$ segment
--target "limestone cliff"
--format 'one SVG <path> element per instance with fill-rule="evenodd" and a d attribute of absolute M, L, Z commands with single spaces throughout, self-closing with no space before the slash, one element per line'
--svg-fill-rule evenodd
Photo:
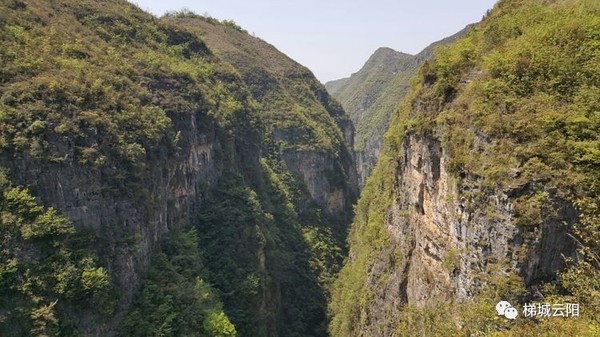
<path fill-rule="evenodd" d="M 259 38 L 250 35 L 233 24 L 217 24 L 209 19 L 183 13 L 166 16 L 166 20 L 200 34 L 209 46 L 234 66 L 250 89 L 253 97 L 262 104 L 260 115 L 270 127 L 266 130 L 281 153 L 283 159 L 290 170 L 303 178 L 313 200 L 333 214 L 348 214 L 357 193 L 357 174 L 353 162 L 354 129 L 352 121 L 339 104 L 330 97 L 326 90 L 306 67 L 302 66 L 279 52 L 276 48 Z"/>
<path fill-rule="evenodd" d="M 478 288 L 489 268 L 500 262 L 499 277 L 509 279 L 513 271 L 522 277 L 526 285 L 535 286 L 540 282 L 555 280 L 557 271 L 565 266 L 565 257 L 574 256 L 576 243 L 568 237 L 569 230 L 562 224 L 575 222 L 576 216 L 573 206 L 556 200 L 557 215 L 538 227 L 533 233 L 515 223 L 511 190 L 487 192 L 481 190 L 474 177 L 454 178 L 448 171 L 449 156 L 437 138 L 431 135 L 420 136 L 409 133 L 403 140 L 398 157 L 398 165 L 392 192 L 394 196 L 389 207 L 384 210 L 383 226 L 388 240 L 382 250 L 371 258 L 366 284 L 373 299 L 365 310 L 369 318 L 365 321 L 356 335 L 375 336 L 392 336 L 398 328 L 397 318 L 406 306 L 435 306 L 442 302 L 466 301 L 476 295 Z M 475 201 L 468 199 L 470 193 L 483 194 Z"/>
<path fill-rule="evenodd" d="M 170 18 L 158 19 L 125 1 L 11 1 L 0 5 L 0 22 L 3 64 L 0 68 L 0 165 L 15 186 L 26 186 L 42 205 L 53 207 L 68 217 L 76 229 L 74 246 L 107 271 L 115 307 L 96 308 L 84 301 L 76 302 L 60 286 L 52 286 L 44 317 L 34 314 L 16 300 L 0 307 L 0 333 L 79 333 L 92 336 L 149 335 L 154 326 L 167 327 L 175 335 L 187 324 L 198 336 L 223 326 L 232 334 L 229 318 L 239 334 L 251 336 L 325 335 L 327 287 L 340 262 L 348 215 L 356 194 L 356 176 L 352 152 L 353 124 L 309 71 L 272 47 L 227 24 L 212 22 L 220 37 L 243 40 L 248 50 L 232 56 L 212 45 L 210 36 L 202 37 L 197 29 Z M 183 270 L 164 270 L 148 277 L 147 270 L 157 257 L 163 267 L 169 258 L 181 265 L 180 249 L 163 250 L 164 238 L 193 228 L 196 232 L 184 237 L 198 239 L 191 261 L 197 261 L 192 275 Z M 173 323 L 174 312 L 160 312 L 173 307 L 172 298 L 144 298 L 144 284 L 163 282 L 169 271 L 169 291 L 190 292 L 186 298 L 200 315 L 187 322 Z M 10 282 L 0 293 L 15 299 L 31 298 L 30 293 Z M 57 284 L 67 282 L 62 274 L 33 275 L 17 268 L 22 278 L 48 279 Z M 290 68 L 269 67 L 247 71 L 239 64 L 251 63 L 276 61 Z M 2 250 L 0 266 L 15 260 Z M 207 296 L 209 287 L 216 289 L 215 295 Z M 119 327 L 127 316 L 127 328 Z M 43 239 L 30 245 L 44 245 Z"/>
<path fill-rule="evenodd" d="M 598 59 L 587 48 L 595 43 L 590 33 L 597 27 L 597 9 L 588 3 L 517 1 L 499 1 L 494 9 L 464 37 L 442 49 L 419 70 L 413 86 L 393 116 L 378 163 L 361 195 L 349 239 L 349 256 L 336 284 L 330 308 L 333 314 L 330 332 L 333 336 L 403 336 L 412 335 L 445 336 L 546 334 L 546 332 L 592 336 L 598 301 L 598 284 L 598 270 L 594 266 L 597 229 L 597 207 L 591 206 L 598 198 L 597 180 L 598 166 L 589 161 L 592 148 L 598 144 L 598 129 L 590 133 L 563 133 L 563 126 L 580 117 L 588 127 L 596 128 L 599 124 L 590 118 L 597 107 L 572 97 L 584 97 L 588 87 L 598 88 L 598 80 L 586 77 L 574 82 L 557 75 L 558 68 L 575 75 L 579 66 Z M 574 320 L 557 323 L 522 319 L 518 324 L 496 317 L 494 306 L 499 300 L 509 300 L 520 312 L 523 303 L 535 301 L 578 301 L 589 306 L 590 314 L 581 321 Z M 573 37 L 558 33 L 570 30 L 570 22 L 581 22 L 577 42 L 566 44 Z M 581 71 L 590 75 L 593 69 L 584 65 Z M 555 57 L 550 66 L 546 57 Z"/>

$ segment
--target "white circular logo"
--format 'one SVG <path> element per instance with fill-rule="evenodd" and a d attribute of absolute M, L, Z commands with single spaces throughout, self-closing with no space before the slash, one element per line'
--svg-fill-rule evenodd
<path fill-rule="evenodd" d="M 504 315 L 506 309 L 512 307 L 510 303 L 506 301 L 500 301 L 496 306 L 496 310 L 498 315 Z"/>
<path fill-rule="evenodd" d="M 509 302 L 505 301 L 501 301 L 496 304 L 496 310 L 498 315 L 504 316 L 508 319 L 513 320 L 518 316 L 518 312 L 516 308 L 512 307 L 512 306 Z"/>
<path fill-rule="evenodd" d="M 518 310 L 512 307 L 508 307 L 510 308 L 506 308 L 504 312 L 504 316 L 508 319 L 513 320 L 518 316 Z"/>

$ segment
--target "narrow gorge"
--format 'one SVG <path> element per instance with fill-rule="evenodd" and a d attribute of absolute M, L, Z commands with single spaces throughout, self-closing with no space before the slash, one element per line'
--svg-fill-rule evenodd
<path fill-rule="evenodd" d="M 349 256 L 332 289 L 330 334 L 334 336 L 591 336 L 598 334 L 599 270 L 597 265 L 598 241 L 599 121 L 599 6 L 589 1 L 506 1 L 499 1 L 480 23 L 474 25 L 446 47 L 437 48 L 432 59 L 424 61 L 413 79 L 410 89 L 392 116 L 377 163 L 361 194 L 349 236 Z M 586 309 L 586 315 L 559 320 L 550 315 L 538 320 L 526 316 L 523 308 L 528 303 L 573 303 Z M 499 300 L 515 305 L 518 317 L 515 322 L 498 315 L 494 309 Z"/>
<path fill-rule="evenodd" d="M 345 253 L 344 238 L 357 192 L 353 153 L 353 125 L 345 113 L 309 71 L 258 38 L 252 37 L 238 26 L 181 10 L 159 19 L 124 1 L 14 1 L 0 5 L 2 40 L 1 98 L 2 236 L 0 334 L 10 336 L 111 336 L 192 335 L 229 336 L 326 336 L 327 287 L 340 267 Z"/>
<path fill-rule="evenodd" d="M 311 71 L 234 22 L 179 9 L 157 18 L 125 0 L 6 0 L 0 6 L 0 336 L 238 336 L 242 337 L 467 336 L 597 336 L 600 331 L 600 204 L 599 200 L 600 162 L 600 6 L 593 0 L 500 0 L 481 20 L 411 56 L 386 47 L 378 48 L 359 71 L 347 78 L 321 84 Z M 576 303 L 582 312 L 576 317 L 524 317 L 525 303 Z M 508 300 L 520 313 L 515 321 L 496 314 L 495 305 Z"/>

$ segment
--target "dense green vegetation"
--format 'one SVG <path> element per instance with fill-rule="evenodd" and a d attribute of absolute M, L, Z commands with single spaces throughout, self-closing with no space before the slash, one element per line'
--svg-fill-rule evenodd
<path fill-rule="evenodd" d="M 340 102 L 354 124 L 355 128 L 355 136 L 354 147 L 357 154 L 357 163 L 361 187 L 365 183 L 377 161 L 383 142 L 383 137 L 388 127 L 393 111 L 397 108 L 398 104 L 410 89 L 411 79 L 417 72 L 421 65 L 432 57 L 434 49 L 452 42 L 467 33 L 469 26 L 453 35 L 433 43 L 417 54 L 411 55 L 395 51 L 389 48 L 379 48 L 367 61 L 361 69 L 350 77 L 326 83 L 327 90 Z"/>
<path fill-rule="evenodd" d="M 540 288 L 545 298 L 557 303 L 574 301 L 586 308 L 582 318 L 569 320 L 540 319 L 510 324 L 498 319 L 490 308 L 501 298 L 522 299 L 526 287 L 518 276 L 509 287 L 501 278 L 487 278 L 472 300 L 464 303 L 440 303 L 435 307 L 405 307 L 401 317 L 393 317 L 399 335 L 458 336 L 475 334 L 502 336 L 538 335 L 543 336 L 596 336 L 600 330 L 600 268 L 598 264 L 600 153 L 600 76 L 600 8 L 595 1 L 521 1 L 502 0 L 467 36 L 446 48 L 441 48 L 433 60 L 425 64 L 414 81 L 412 90 L 394 115 L 386 137 L 383 153 L 359 201 L 350 237 L 350 256 L 335 285 L 331 308 L 333 316 L 330 332 L 334 336 L 356 335 L 369 316 L 365 311 L 373 299 L 366 280 L 373 262 L 379 256 L 389 254 L 390 238 L 385 226 L 385 214 L 394 198 L 402 198 L 394 189 L 403 140 L 410 134 L 437 135 L 452 160 L 449 167 L 457 179 L 470 179 L 477 184 L 480 194 L 464 194 L 476 208 L 483 203 L 483 194 L 502 194 L 518 185 L 522 192 L 511 197 L 515 207 L 515 222 L 525 234 L 556 216 L 556 203 L 567 202 L 577 207 L 578 222 L 568 224 L 576 236 L 581 258 L 570 262 L 565 270 L 559 272 L 557 282 L 544 284 Z"/>
<path fill-rule="evenodd" d="M 223 337 L 236 336 L 236 329 L 222 310 L 222 304 L 212 288 L 206 281 L 206 275 L 207 271 L 202 260 L 202 254 L 198 246 L 198 232 L 193 229 L 187 232 L 174 235 L 163 242 L 161 251 L 154 256 L 152 266 L 147 274 L 146 279 L 135 304 L 124 321 L 120 332 L 122 336 L 140 337 L 153 336 L 210 336 Z"/>
<path fill-rule="evenodd" d="M 109 276 L 105 269 L 97 265 L 97 258 L 92 249 L 81 244 L 85 237 L 76 233 L 74 227 L 68 219 L 58 214 L 55 209 L 41 206 L 24 186 L 16 186 L 11 183 L 4 171 L 0 171 L 0 334 L 7 336 L 76 336 L 76 329 L 70 314 L 72 310 L 89 310 L 97 312 L 101 317 L 112 314 L 115 308 L 115 301 L 111 299 L 111 288 Z"/>
<path fill-rule="evenodd" d="M 280 333 L 289 336 L 315 336 L 324 334 L 325 298 L 318 286 L 314 272 L 308 264 L 310 251 L 306 247 L 293 205 L 276 184 L 279 180 L 267 181 L 266 188 L 273 194 L 257 193 L 244 185 L 239 177 L 231 176 L 224 179 L 199 216 L 197 227 L 200 233 L 200 245 L 204 248 L 207 264 L 213 271 L 210 279 L 222 293 L 222 298 L 232 320 L 243 336 L 266 336 Z M 279 315 L 272 316 L 274 306 L 282 306 Z M 223 247 L 232 247 L 232 252 L 223 253 Z M 285 302 L 278 303 L 277 297 L 288 298 Z M 278 179 L 276 175 L 271 171 L 271 178 Z"/>
<path fill-rule="evenodd" d="M 334 169 L 328 172 L 332 189 L 351 191 L 349 171 L 353 164 L 341 130 L 349 119 L 309 71 L 258 38 L 254 38 L 232 21 L 221 21 L 179 11 L 159 20 L 126 1 L 15 0 L 0 3 L 0 164 L 7 167 L 1 178 L 0 333 L 18 336 L 68 336 L 118 334 L 124 336 L 326 336 L 326 306 L 329 288 L 343 258 L 345 226 L 349 216 L 331 213 L 313 199 L 300 176 L 290 173 L 283 156 L 311 150 L 331 160 Z M 214 36 L 247 42 L 232 60 L 226 52 L 204 43 Z M 65 215 L 74 216 L 72 225 Z"/>
<path fill-rule="evenodd" d="M 251 105 L 232 77 L 232 68 L 214 59 L 204 43 L 185 31 L 162 23 L 131 5 L 117 2 L 109 7 L 91 2 L 63 1 L 65 8 L 60 8 L 60 4 L 34 1 L 22 7 L 0 7 L 2 51 L 0 118 L 2 125 L 0 147 L 4 153 L 20 158 L 31 158 L 50 163 L 58 164 L 72 162 L 98 169 L 115 180 L 114 186 L 130 183 L 147 171 L 147 162 L 158 159 L 175 148 L 176 132 L 172 128 L 170 114 L 182 114 L 206 110 L 225 128 L 243 118 L 240 113 Z"/>
<path fill-rule="evenodd" d="M 198 33 L 212 49 L 235 67 L 250 90 L 253 96 L 262 105 L 259 114 L 261 119 L 269 127 L 267 136 L 275 140 L 280 151 L 304 151 L 311 150 L 323 152 L 334 152 L 337 156 L 344 141 L 342 124 L 349 123 L 348 117 L 337 103 L 330 99 L 322 86 L 307 69 L 281 53 L 271 45 L 260 39 L 249 35 L 232 22 L 227 20 L 220 22 L 210 17 L 205 17 L 184 11 L 167 14 L 166 21 Z"/>
<path fill-rule="evenodd" d="M 168 336 L 191 335 L 228 336 L 237 334 L 241 336 L 326 336 L 326 292 L 322 291 L 329 286 L 342 261 L 341 239 L 332 236 L 331 227 L 336 221 L 322 215 L 318 208 L 312 207 L 300 210 L 296 206 L 302 197 L 302 183 L 287 171 L 283 165 L 272 159 L 264 159 L 261 163 L 262 175 L 254 188 L 246 184 L 243 176 L 230 172 L 225 174 L 214 189 L 208 190 L 207 201 L 198 212 L 194 230 L 169 238 L 155 257 L 137 302 L 125 321 L 121 330 L 123 336 Z"/>

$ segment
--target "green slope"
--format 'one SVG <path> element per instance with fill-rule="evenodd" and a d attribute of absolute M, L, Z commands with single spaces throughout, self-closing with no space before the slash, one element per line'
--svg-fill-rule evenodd
<path fill-rule="evenodd" d="M 0 334 L 19 336 L 279 336 L 326 336 L 326 305 L 331 278 L 341 264 L 344 236 L 355 189 L 351 148 L 352 130 L 348 119 L 309 71 L 261 41 L 231 59 L 188 23 L 154 17 L 125 1 L 10 1 L 0 3 L 0 166 L 4 168 L 1 181 L 0 220 Z M 255 41 L 230 22 L 214 23 L 215 30 L 225 30 L 223 37 Z M 266 68 L 247 71 L 241 64 L 256 64 L 279 63 L 283 73 L 262 75 Z M 308 171 L 301 164 L 305 154 L 324 164 Z"/>
<path fill-rule="evenodd" d="M 600 130 L 600 76 L 600 7 L 596 1 L 551 1 L 503 0 L 464 37 L 443 49 L 421 68 L 410 91 L 392 117 L 380 159 L 360 197 L 350 235 L 350 254 L 335 284 L 330 308 L 333 319 L 329 329 L 332 336 L 392 335 L 397 336 L 596 336 L 599 330 L 600 300 L 599 232 Z M 587 310 L 581 317 L 568 319 L 519 317 L 514 323 L 496 315 L 494 306 L 501 299 L 508 299 L 515 305 L 529 302 L 578 303 Z M 462 251 L 445 242 L 432 242 L 414 233 L 437 233 L 470 248 Z M 550 262 L 563 266 L 546 274 L 527 268 L 534 259 L 538 266 Z M 511 250 L 495 252 L 492 242 L 504 229 L 515 232 L 499 243 Z M 431 215 L 425 203 L 436 201 L 449 207 Z M 420 176 L 414 172 L 424 175 L 419 196 L 407 187 Z M 471 272 L 475 281 L 459 296 L 460 285 Z M 431 219 L 439 219 L 439 227 L 417 228 Z M 446 230 L 464 222 L 464 231 L 452 234 Z M 423 161 L 410 161 L 410 154 L 421 151 Z M 479 229 L 485 231 L 478 241 L 468 242 Z M 574 242 L 579 256 L 563 248 Z M 555 246 L 545 247 L 539 243 L 550 238 Z M 434 265 L 444 266 L 436 272 L 426 272 Z M 552 254 L 552 258 L 542 256 L 542 251 Z M 418 170 L 437 166 L 437 170 Z M 433 195 L 444 190 L 448 195 Z"/>
<path fill-rule="evenodd" d="M 260 106 L 257 113 L 264 127 L 263 140 L 268 151 L 262 163 L 267 172 L 267 185 L 275 184 L 280 186 L 267 186 L 269 203 L 274 208 L 258 211 L 258 218 L 276 216 L 275 222 L 279 221 L 281 234 L 265 233 L 275 240 L 285 241 L 290 232 L 300 231 L 308 245 L 293 254 L 310 254 L 303 257 L 308 260 L 317 276 L 321 290 L 328 289 L 333 278 L 341 264 L 342 255 L 345 250 L 345 237 L 353 203 L 356 197 L 356 177 L 352 152 L 353 131 L 351 121 L 340 105 L 335 102 L 308 69 L 292 60 L 265 41 L 250 35 L 231 21 L 220 22 L 209 17 L 204 17 L 185 11 L 170 13 L 162 19 L 199 35 L 217 55 L 232 64 Z M 278 331 L 283 335 L 320 335 L 324 333 L 325 321 L 324 302 L 328 295 L 326 291 L 316 294 L 300 280 L 289 280 L 284 276 L 285 284 L 270 283 L 263 286 L 293 293 L 295 301 L 312 292 L 310 300 L 292 304 L 288 311 L 309 315 L 305 320 L 301 317 L 279 316 L 272 319 L 277 325 L 285 326 Z M 227 213 L 222 215 L 229 220 L 233 229 L 236 225 Z M 224 280 L 232 277 L 225 271 L 221 276 Z M 276 208 L 291 202 L 295 207 Z M 297 312 L 298 307 L 306 307 L 306 313 Z M 294 278 L 294 271 L 282 271 Z M 235 288 L 240 286 L 230 281 L 225 281 Z M 232 295 L 232 301 L 238 301 L 238 295 Z M 223 292 L 230 292 L 231 288 L 222 288 Z M 284 192 L 280 197 L 278 190 L 283 188 Z M 281 244 L 297 245 L 292 241 Z M 218 269 L 220 262 L 212 262 Z M 213 221 L 218 228 L 222 223 Z M 215 252 L 221 250 L 217 244 Z M 230 234 L 220 234 L 225 237 Z"/>
<path fill-rule="evenodd" d="M 434 43 L 415 55 L 411 55 L 395 51 L 389 48 L 379 48 L 367 61 L 361 69 L 350 77 L 326 83 L 326 88 L 342 105 L 352 120 L 356 128 L 355 149 L 357 153 L 357 163 L 361 186 L 365 183 L 377 161 L 383 142 L 383 135 L 388 128 L 391 114 L 397 108 L 398 103 L 407 92 L 410 86 L 410 81 L 422 64 L 432 57 L 434 49 L 439 46 L 450 43 L 466 33 L 468 27 L 453 35 Z"/>
<path fill-rule="evenodd" d="M 363 67 L 349 78 L 326 83 L 328 89 L 334 97 L 340 101 L 351 117 L 356 126 L 357 133 L 355 145 L 356 151 L 363 151 L 369 138 L 373 137 L 374 132 L 383 125 L 383 130 L 378 130 L 381 135 L 384 131 L 388 122 L 389 116 L 396 106 L 399 99 L 409 87 L 409 81 L 419 64 L 413 64 L 414 56 L 385 48 L 379 48 L 367 61 Z M 339 81 L 343 81 L 341 86 Z"/>
<path fill-rule="evenodd" d="M 344 142 L 343 130 L 350 122 L 340 105 L 331 100 L 324 87 L 319 83 L 308 69 L 284 55 L 271 45 L 259 38 L 254 37 L 232 24 L 222 23 L 183 11 L 166 15 L 165 20 L 199 34 L 211 49 L 234 66 L 250 89 L 255 99 L 261 103 L 261 115 L 273 128 L 273 133 L 277 135 L 285 135 L 283 140 L 289 148 L 303 150 L 339 150 L 340 144 Z"/>

